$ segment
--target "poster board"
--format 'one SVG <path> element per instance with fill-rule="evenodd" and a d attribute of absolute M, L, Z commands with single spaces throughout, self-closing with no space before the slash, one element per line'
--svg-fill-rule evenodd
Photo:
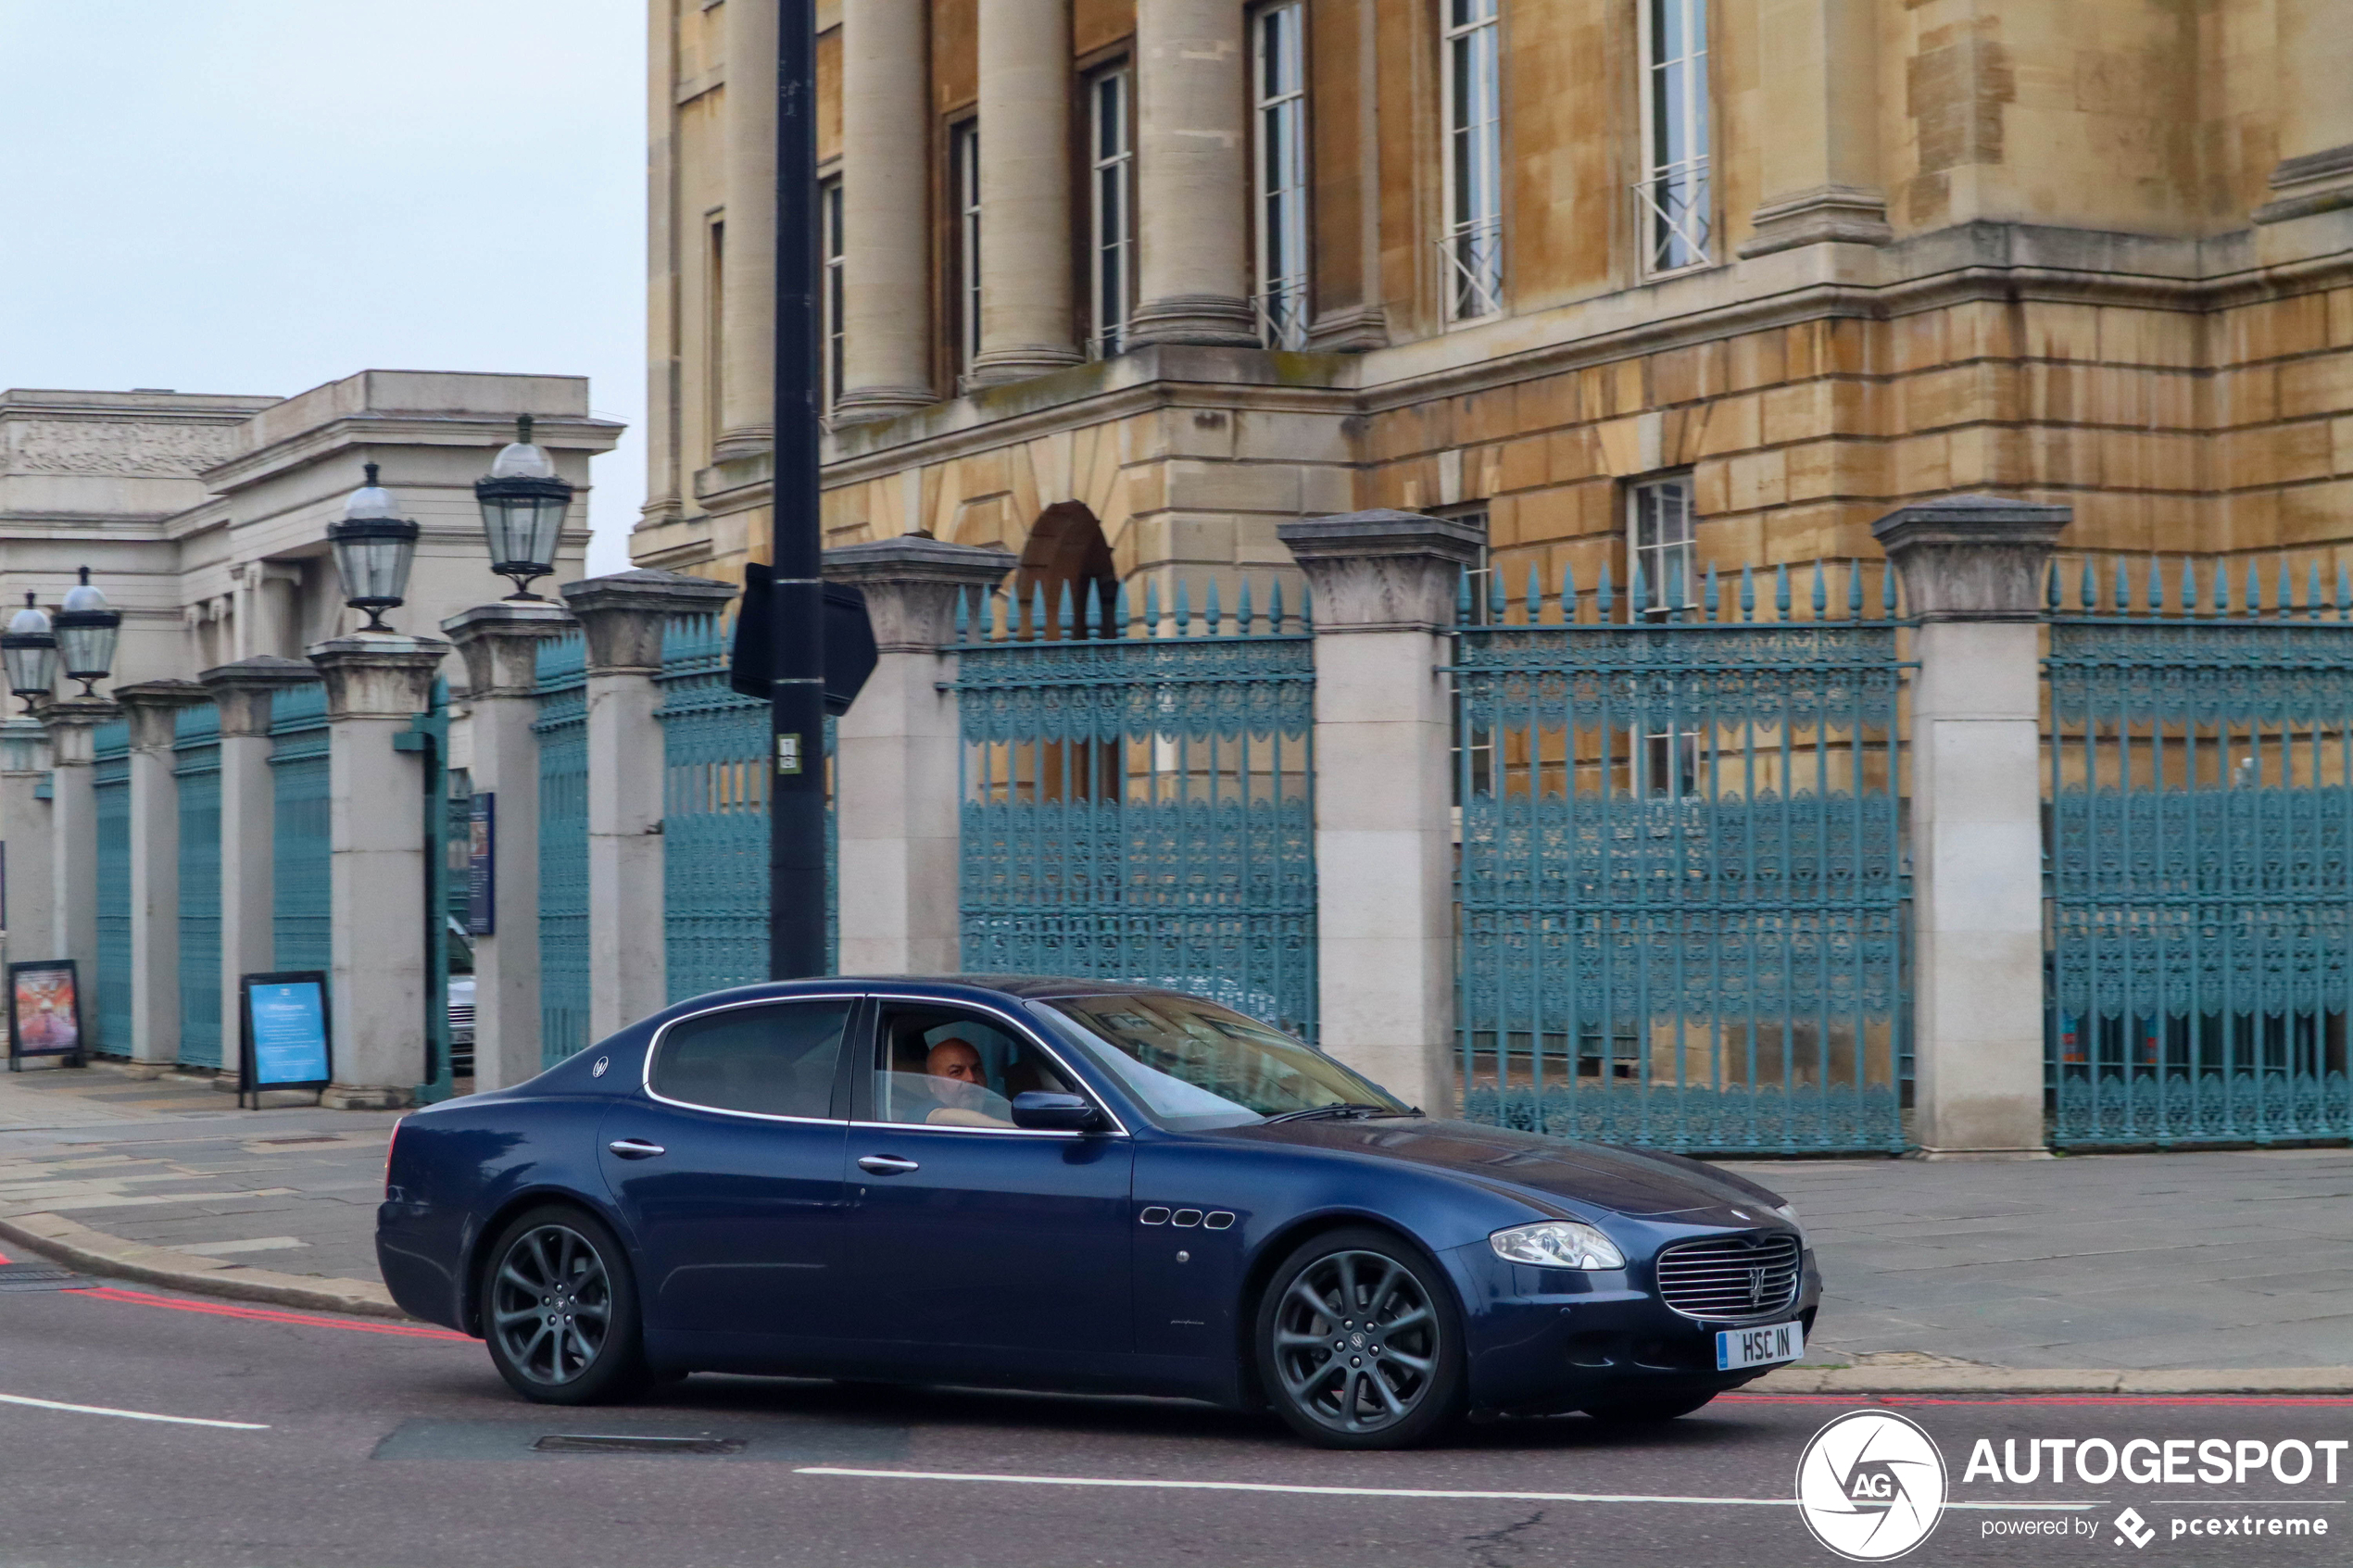
<path fill-rule="evenodd" d="M 472 795 L 469 809 L 467 854 L 467 934 L 476 936 L 495 935 L 496 881 L 496 792 L 481 792 Z"/>
<path fill-rule="evenodd" d="M 9 963 L 6 967 L 8 996 L 8 1070 L 18 1072 L 21 1059 L 66 1057 L 69 1066 L 84 1066 L 85 1053 L 76 964 L 71 959 Z"/>
<path fill-rule="evenodd" d="M 245 974 L 240 977 L 241 1045 L 239 1073 L 239 1103 L 242 1108 L 249 1095 L 257 1110 L 260 1092 L 278 1089 L 324 1089 L 332 1081 L 331 1035 L 327 974 L 321 971 Z"/>

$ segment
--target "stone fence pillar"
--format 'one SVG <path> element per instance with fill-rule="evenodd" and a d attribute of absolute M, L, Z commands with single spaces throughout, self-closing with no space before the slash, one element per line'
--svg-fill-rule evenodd
<path fill-rule="evenodd" d="M 0 721 L 0 857 L 6 883 L 5 931 L 7 960 L 28 960 L 51 957 L 56 950 L 53 934 L 52 806 L 40 791 L 48 775 L 48 734 L 35 718 L 21 716 Z"/>
<path fill-rule="evenodd" d="M 209 699 L 204 688 L 192 681 L 160 680 L 116 687 L 114 695 L 127 714 L 130 733 L 129 775 L 132 1060 L 142 1066 L 166 1066 L 178 1060 L 180 1025 L 179 917 L 179 809 L 173 750 L 178 712 Z"/>
<path fill-rule="evenodd" d="M 997 584 L 1016 563 L 1013 554 L 909 535 L 828 550 L 822 569 L 826 579 L 858 586 L 865 596 L 877 646 L 877 665 L 853 706 L 837 723 L 834 791 L 837 845 L 839 970 L 846 973 L 948 974 L 959 972 L 960 734 L 955 693 L 940 689 L 955 676 L 955 659 L 939 651 L 953 634 L 958 597 Z"/>
<path fill-rule="evenodd" d="M 1462 568 L 1475 559 L 1485 534 L 1478 524 L 1399 511 L 1375 510 L 1284 522 L 1277 531 L 1308 577 L 1315 595 L 1315 807 L 1321 1044 L 1329 1053 L 1434 1114 L 1450 1113 L 1455 1100 L 1451 1046 L 1453 1034 L 1453 880 L 1450 777 L 1450 713 L 1442 668 Z"/>
<path fill-rule="evenodd" d="M 94 731 L 121 717 L 122 709 L 109 698 L 72 697 L 44 704 L 38 715 L 49 736 L 52 754 L 52 954 L 76 961 L 85 1035 L 96 1039 L 97 850 L 94 762 Z M 122 1043 L 98 1040 L 101 1046 L 119 1048 Z"/>
<path fill-rule="evenodd" d="M 361 633 L 315 645 L 308 656 L 326 682 L 331 782 L 330 840 L 333 1081 L 321 1103 L 334 1109 L 389 1109 L 408 1105 L 426 1071 L 426 1008 L 447 1004 L 427 995 L 423 751 L 400 744 L 430 700 L 432 684 L 449 644 L 399 633 Z"/>
<path fill-rule="evenodd" d="M 670 572 L 635 571 L 572 583 L 562 588 L 564 601 L 582 626 L 585 648 L 590 989 L 590 1038 L 598 1039 L 667 1006 L 662 824 L 666 762 L 657 710 L 664 626 L 673 616 L 718 611 L 736 593 L 727 584 Z"/>
<path fill-rule="evenodd" d="M 242 1035 L 241 976 L 275 971 L 275 786 L 271 764 L 273 693 L 321 679 L 317 669 L 306 661 L 259 655 L 202 671 L 197 681 L 210 694 L 220 714 L 221 965 L 221 1035 L 224 1067 L 235 1072 Z"/>
<path fill-rule="evenodd" d="M 1966 495 L 1899 508 L 1874 524 L 1874 533 L 1902 575 L 1908 608 L 1917 621 L 1911 730 L 1916 1135 L 1926 1158 L 2032 1158 L 2045 1156 L 2039 608 L 2045 568 L 2070 508 Z"/>
<path fill-rule="evenodd" d="M 535 663 L 540 644 L 571 631 L 575 622 L 560 606 L 548 602 L 502 601 L 472 608 L 441 623 L 465 660 L 472 743 L 471 778 L 476 796 L 492 795 L 491 932 L 475 937 L 475 1084 L 478 1091 L 508 1087 L 535 1076 L 541 1069 L 537 868 L 538 847 L 538 746 L 532 724 L 537 711 Z"/>

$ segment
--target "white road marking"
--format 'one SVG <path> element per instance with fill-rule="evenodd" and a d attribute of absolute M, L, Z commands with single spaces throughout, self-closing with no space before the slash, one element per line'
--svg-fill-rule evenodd
<path fill-rule="evenodd" d="M 796 1468 L 795 1474 L 862 1478 L 971 1482 L 1124 1488 L 1195 1490 L 1399 1499 L 1787 1507 L 1797 1505 L 1794 1498 L 1755 1498 L 1491 1490 L 1461 1490 L 1135 1478 L 1114 1478 L 932 1472 L 814 1466 Z M 2099 1502 L 1951 1502 L 1944 1508 L 2003 1511 L 2083 1511 L 2102 1506 Z"/>
<path fill-rule="evenodd" d="M 178 1416 L 61 1402 L 20 1396 L 0 1394 L 0 1402 L 40 1409 L 195 1426 L 241 1430 L 270 1430 L 268 1424 Z"/>

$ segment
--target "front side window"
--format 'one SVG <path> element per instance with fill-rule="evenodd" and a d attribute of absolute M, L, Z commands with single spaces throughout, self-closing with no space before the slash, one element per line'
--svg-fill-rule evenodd
<path fill-rule="evenodd" d="M 1305 345 L 1308 305 L 1307 165 L 1303 5 L 1297 0 L 1264 7 L 1252 19 L 1256 189 L 1258 304 L 1262 339 L 1269 348 L 1296 349 Z"/>
<path fill-rule="evenodd" d="M 845 999 L 790 1002 L 724 1009 L 682 1020 L 665 1031 L 653 1063 L 649 1087 L 660 1097 L 700 1107 L 783 1117 L 828 1118 L 833 1115 L 833 1094 L 843 1037 L 853 1004 Z"/>
<path fill-rule="evenodd" d="M 1207 1000 L 1176 995 L 1145 994 L 1061 997 L 1043 1003 L 1040 1010 L 1071 1025 L 1070 1036 L 1162 1125 L 1177 1128 L 1244 1125 L 1284 1113 L 1345 1104 L 1400 1114 L 1408 1110 L 1403 1103 L 1327 1056 L 1265 1024 Z"/>
<path fill-rule="evenodd" d="M 1088 300 L 1093 326 L 1089 344 L 1095 357 L 1108 358 L 1124 351 L 1133 304 L 1133 145 L 1131 132 L 1131 73 L 1123 66 L 1092 77 L 1088 89 L 1089 184 L 1089 244 Z"/>
<path fill-rule="evenodd" d="M 1013 1128 L 1012 1100 L 1024 1092 L 1082 1093 L 1036 1044 L 989 1015 L 962 1009 L 906 1004 L 885 1006 L 878 1033 L 869 1114 L 873 1121 L 903 1124 L 1000 1129 Z"/>
<path fill-rule="evenodd" d="M 1643 238 L 1645 271 L 1655 275 L 1711 262 L 1712 216 L 1706 25 L 1706 0 L 1641 0 L 1642 23 L 1644 176 L 1637 190 L 1637 215 Z"/>
<path fill-rule="evenodd" d="M 843 245 L 843 184 L 838 176 L 821 184 L 819 201 L 824 272 L 821 297 L 824 364 L 821 392 L 823 408 L 829 412 L 842 394 L 846 371 L 846 335 L 844 310 L 845 254 Z"/>
<path fill-rule="evenodd" d="M 1441 244 L 1446 258 L 1448 317 L 1456 321 L 1496 314 L 1502 307 L 1502 231 L 1498 0 L 1443 0 L 1445 26 L 1442 43 L 1447 226 Z"/>
<path fill-rule="evenodd" d="M 980 239 L 981 208 L 980 194 L 979 132 L 976 119 L 967 119 L 951 128 L 950 166 L 956 221 L 953 248 L 954 269 L 952 311 L 956 333 L 956 361 L 959 371 L 969 371 L 980 350 L 982 290 Z"/>

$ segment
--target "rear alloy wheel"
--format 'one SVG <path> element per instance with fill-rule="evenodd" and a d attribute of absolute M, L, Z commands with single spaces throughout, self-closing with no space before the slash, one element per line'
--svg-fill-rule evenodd
<path fill-rule="evenodd" d="M 577 1210 L 551 1207 L 527 1212 L 507 1226 L 489 1251 L 482 1295 L 483 1328 L 494 1363 L 510 1386 L 534 1401 L 573 1405 L 625 1399 L 642 1390 L 648 1377 L 643 1358 L 634 1286 L 617 1240 L 604 1224 Z"/>
<path fill-rule="evenodd" d="M 1275 1409 L 1297 1433 L 1320 1446 L 1353 1449 L 1399 1448 L 1418 1443 L 1460 1410 L 1464 1379 L 1459 1319 L 1442 1276 L 1394 1236 L 1370 1229 L 1353 1229 L 1320 1236 L 1300 1248 L 1277 1271 L 1259 1307 L 1256 1336 L 1262 1383 Z"/>

